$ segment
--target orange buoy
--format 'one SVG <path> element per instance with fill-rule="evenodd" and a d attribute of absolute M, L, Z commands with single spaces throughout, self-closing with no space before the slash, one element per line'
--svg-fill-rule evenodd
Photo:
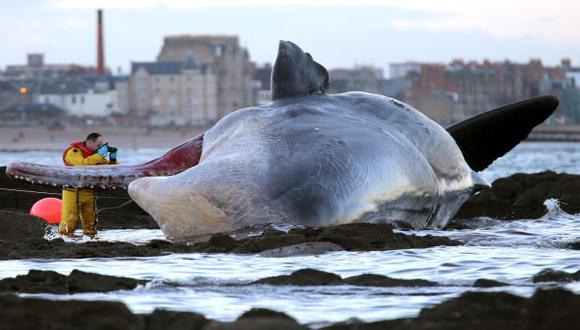
<path fill-rule="evenodd" d="M 29 214 L 43 219 L 47 222 L 51 224 L 59 224 L 61 221 L 62 203 L 61 199 L 55 198 L 43 198 L 35 203 L 32 207 Z"/>

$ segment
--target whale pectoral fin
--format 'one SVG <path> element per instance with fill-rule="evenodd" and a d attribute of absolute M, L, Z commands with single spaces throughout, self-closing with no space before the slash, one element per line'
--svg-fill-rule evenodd
<path fill-rule="evenodd" d="M 503 106 L 494 110 L 478 115 L 448 127 L 447 130 L 454 139 L 462 152 L 467 164 L 475 171 L 480 171 L 485 169 L 496 159 L 504 155 L 527 137 L 531 130 L 549 117 L 557 108 L 559 101 L 555 96 L 546 95 Z"/>

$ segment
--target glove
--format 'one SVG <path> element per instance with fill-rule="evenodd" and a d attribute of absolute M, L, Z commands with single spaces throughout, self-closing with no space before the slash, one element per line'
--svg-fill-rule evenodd
<path fill-rule="evenodd" d="M 107 143 L 105 143 L 98 148 L 96 152 L 102 156 L 103 158 L 107 155 L 109 147 Z"/>
<path fill-rule="evenodd" d="M 117 149 L 115 148 L 110 147 L 109 150 L 109 159 L 111 163 L 116 163 L 117 155 Z M 111 151 L 112 150 L 114 151 Z"/>

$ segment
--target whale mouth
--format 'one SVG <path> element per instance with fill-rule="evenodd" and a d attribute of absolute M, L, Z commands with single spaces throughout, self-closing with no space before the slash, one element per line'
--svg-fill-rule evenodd
<path fill-rule="evenodd" d="M 96 188 L 109 189 L 122 188 L 126 189 L 129 183 L 138 178 L 152 176 L 170 176 L 181 172 L 198 164 L 202 155 L 203 133 L 173 148 L 161 156 L 145 163 L 134 165 L 105 165 L 72 167 L 68 166 L 52 166 L 32 163 L 18 162 L 7 165 L 6 172 L 8 177 L 25 181 L 29 183 L 74 188 Z"/>

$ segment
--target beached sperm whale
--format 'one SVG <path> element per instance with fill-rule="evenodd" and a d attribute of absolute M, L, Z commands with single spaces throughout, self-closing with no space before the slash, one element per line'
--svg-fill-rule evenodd
<path fill-rule="evenodd" d="M 329 87 L 328 72 L 292 42 L 281 41 L 272 77 L 272 103 L 246 108 L 227 115 L 202 135 L 185 142 L 158 159 L 137 166 L 58 167 L 21 163 L 11 164 L 6 171 L 10 176 L 45 184 L 80 187 L 128 187 L 130 196 L 157 221 L 168 239 L 184 240 L 195 236 L 234 230 L 249 225 L 280 222 L 314 226 L 322 226 L 359 221 L 374 222 L 393 222 L 416 228 L 442 228 L 454 215 L 463 202 L 485 183 L 474 171 L 482 170 L 525 138 L 533 127 L 544 121 L 557 108 L 558 100 L 551 96 L 538 97 L 491 111 L 445 129 L 409 105 L 385 96 L 359 92 L 328 95 L 323 92 Z"/>

